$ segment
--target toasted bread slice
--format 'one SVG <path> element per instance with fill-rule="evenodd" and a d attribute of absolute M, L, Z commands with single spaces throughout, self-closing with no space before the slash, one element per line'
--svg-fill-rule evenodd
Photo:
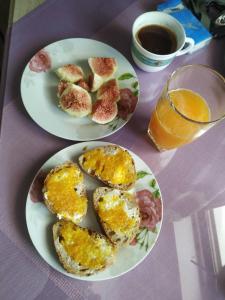
<path fill-rule="evenodd" d="M 111 187 L 116 188 L 123 190 L 127 190 L 131 188 L 134 184 L 136 180 L 136 171 L 134 162 L 132 157 L 128 151 L 116 145 L 108 145 L 100 147 L 87 151 L 79 157 L 79 163 L 83 170 L 89 174 L 97 178 L 103 182 L 107 185 Z"/>
<path fill-rule="evenodd" d="M 55 248 L 61 263 L 67 272 L 83 276 L 88 276 L 103 270 L 114 262 L 116 249 L 110 241 L 103 235 L 93 231 L 89 229 L 80 227 L 69 221 L 59 221 L 53 225 L 53 236 Z"/>
<path fill-rule="evenodd" d="M 122 246 L 127 245 L 133 240 L 137 233 L 139 229 L 140 223 L 140 215 L 139 208 L 135 199 L 135 195 L 128 192 L 110 188 L 104 187 L 100 187 L 95 190 L 93 197 L 94 206 L 97 213 L 102 226 L 106 234 L 111 241 L 113 243 L 118 246 Z"/>
<path fill-rule="evenodd" d="M 63 218 L 64 219 L 69 220 L 75 223 L 79 223 L 86 214 L 87 210 L 87 202 L 88 202 L 85 189 L 84 182 L 83 174 L 77 164 L 71 162 L 67 162 L 63 164 L 56 167 L 49 172 L 44 182 L 43 192 L 45 204 L 50 211 L 58 216 L 59 219 Z"/>

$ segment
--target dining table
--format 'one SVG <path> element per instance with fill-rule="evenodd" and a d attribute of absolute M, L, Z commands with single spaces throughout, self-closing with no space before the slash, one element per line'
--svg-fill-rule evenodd
<path fill-rule="evenodd" d="M 0 99 L 1 103 L 0 174 L 0 299 L 9 300 L 45 300 L 49 299 L 104 300 L 219 300 L 225 298 L 225 133 L 225 120 L 221 122 L 195 141 L 178 149 L 161 152 L 157 151 L 147 135 L 147 130 L 151 113 L 170 74 L 180 66 L 192 64 L 202 64 L 207 65 L 218 71 L 221 75 L 225 75 L 225 39 L 214 39 L 206 46 L 192 53 L 177 57 L 168 67 L 159 72 L 148 73 L 141 70 L 136 66 L 132 58 L 130 49 L 132 36 L 132 25 L 137 17 L 145 12 L 154 10 L 160 1 L 134 0 L 116 0 L 112 1 L 96 0 L 46 0 L 43 4 L 10 25 L 7 31 L 1 82 Z M 107 44 L 123 54 L 133 67 L 137 75 L 140 87 L 139 101 L 132 117 L 126 125 L 111 135 L 100 140 L 122 146 L 138 155 L 149 167 L 155 176 L 160 187 L 163 203 L 163 218 L 161 230 L 155 245 L 145 259 L 133 269 L 119 277 L 100 281 L 86 281 L 69 277 L 52 268 L 38 253 L 32 243 L 27 229 L 25 210 L 28 190 L 35 175 L 46 160 L 60 150 L 77 143 L 77 141 L 62 138 L 49 133 L 34 122 L 24 107 L 20 93 L 21 78 L 26 65 L 33 55 L 51 43 L 68 38 L 83 38 L 96 40 Z"/>

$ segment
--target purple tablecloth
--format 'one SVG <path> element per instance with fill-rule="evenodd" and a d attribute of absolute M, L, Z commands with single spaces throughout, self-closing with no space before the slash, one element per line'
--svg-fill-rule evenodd
<path fill-rule="evenodd" d="M 33 176 L 42 164 L 54 153 L 72 143 L 49 134 L 35 124 L 28 115 L 23 107 L 20 95 L 20 80 L 23 69 L 30 57 L 47 44 L 63 38 L 76 37 L 92 38 L 105 42 L 119 50 L 133 63 L 130 54 L 131 26 L 137 16 L 151 8 L 152 2 L 127 0 L 122 1 L 86 0 L 50 0 L 13 25 L 9 39 L 9 47 L 6 57 L 7 61 L 3 111 L 1 124 L 0 177 L 0 299 L 82 299 L 106 299 L 177 300 L 175 299 L 202 300 L 223 299 L 225 294 L 223 287 L 225 281 L 223 263 L 224 244 L 221 238 L 225 232 L 224 214 L 225 196 L 225 121 L 218 125 L 197 141 L 178 150 L 159 153 L 153 147 L 145 134 L 152 108 L 169 74 L 179 66 L 192 63 L 208 64 L 224 74 L 225 40 L 215 40 L 207 47 L 193 54 L 177 58 L 167 69 L 161 72 L 149 74 L 136 69 L 140 83 L 141 92 L 138 107 L 131 121 L 123 128 L 105 140 L 119 144 L 128 148 L 139 155 L 152 169 L 160 185 L 164 201 L 164 219 L 160 236 L 150 255 L 135 269 L 123 276 L 112 280 L 99 282 L 84 282 L 69 278 L 55 271 L 43 261 L 32 245 L 26 228 L 24 212 L 27 192 Z"/>

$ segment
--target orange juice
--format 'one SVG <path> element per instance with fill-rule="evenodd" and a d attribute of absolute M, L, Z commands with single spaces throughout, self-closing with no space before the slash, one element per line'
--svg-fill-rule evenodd
<path fill-rule="evenodd" d="M 167 98 L 163 97 L 159 100 L 153 113 L 149 124 L 148 133 L 156 145 L 160 150 L 176 148 L 192 141 L 195 137 L 199 135 L 202 128 L 203 128 L 203 124 L 197 123 L 186 119 L 186 117 L 194 121 L 202 122 L 206 122 L 210 121 L 210 110 L 206 102 L 199 94 L 187 89 L 178 89 L 169 91 L 169 95 L 171 102 Z"/>

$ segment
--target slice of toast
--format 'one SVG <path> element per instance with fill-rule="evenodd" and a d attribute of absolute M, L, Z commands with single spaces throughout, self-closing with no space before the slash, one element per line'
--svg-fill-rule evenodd
<path fill-rule="evenodd" d="M 87 205 L 88 201 L 85 188 L 83 174 L 77 164 L 71 162 L 67 162 L 54 168 L 50 171 L 45 179 L 44 183 L 43 190 L 44 201 L 48 209 L 60 219 L 66 219 L 78 224 L 86 214 L 87 210 Z"/>
<path fill-rule="evenodd" d="M 93 231 L 89 229 L 80 227 L 69 221 L 65 221 L 61 220 L 53 225 L 53 236 L 55 248 L 59 258 L 60 262 L 67 272 L 82 276 L 88 276 L 103 270 L 114 262 L 116 249 L 110 241 L 103 235 Z"/>
<path fill-rule="evenodd" d="M 135 199 L 135 195 L 128 192 L 110 188 L 104 187 L 100 187 L 95 190 L 93 197 L 94 206 L 99 218 L 101 224 L 106 234 L 111 241 L 113 243 L 117 246 L 122 246 L 127 245 L 133 240 L 137 233 L 139 229 L 140 223 L 140 215 L 139 208 Z"/>
<path fill-rule="evenodd" d="M 109 145 L 100 147 L 84 152 L 79 158 L 79 163 L 83 170 L 89 174 L 97 178 L 103 182 L 107 185 L 111 187 L 123 190 L 127 190 L 133 187 L 135 183 L 136 179 L 136 172 L 134 160 L 128 151 L 116 145 Z"/>

